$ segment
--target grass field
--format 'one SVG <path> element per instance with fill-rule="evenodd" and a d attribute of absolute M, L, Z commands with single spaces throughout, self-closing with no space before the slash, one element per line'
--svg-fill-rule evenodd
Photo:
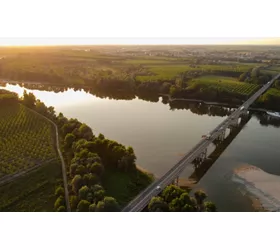
<path fill-rule="evenodd" d="M 201 89 L 205 88 L 220 89 L 227 92 L 232 92 L 240 94 L 250 95 L 258 89 L 259 85 L 255 84 L 251 84 L 242 82 L 239 82 L 237 79 L 229 77 L 211 76 L 204 76 L 194 79 L 188 84 L 189 88 L 195 87 L 195 86 L 199 85 Z"/>
<path fill-rule="evenodd" d="M 103 177 L 102 183 L 106 192 L 106 195 L 114 197 L 122 207 L 130 201 L 140 192 L 145 188 L 153 181 L 153 176 L 145 174 L 139 170 L 135 171 L 137 172 L 127 173 L 118 171 L 107 168 Z"/>
<path fill-rule="evenodd" d="M 0 211 L 15 211 L 19 212 L 30 211 L 53 211 L 54 201 L 55 203 L 56 198 L 54 194 L 57 186 L 62 185 L 61 166 L 60 161 L 55 160 L 50 163 L 43 165 L 39 168 L 32 172 L 27 175 L 23 176 L 8 184 L 0 186 Z"/>
<path fill-rule="evenodd" d="M 51 124 L 40 116 L 32 112 L 23 106 L 17 103 L 0 109 L 0 163 L 0 177 L 9 174 L 13 174 L 21 170 L 26 169 L 45 162 L 56 157 L 56 153 L 54 145 L 54 129 Z"/>

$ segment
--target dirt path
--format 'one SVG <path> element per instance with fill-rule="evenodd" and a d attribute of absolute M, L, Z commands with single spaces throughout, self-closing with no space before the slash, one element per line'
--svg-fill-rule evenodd
<path fill-rule="evenodd" d="M 53 158 L 49 160 L 45 162 L 44 162 L 41 164 L 35 165 L 34 167 L 23 170 L 14 174 L 12 174 L 6 175 L 0 178 L 0 186 L 2 186 L 11 182 L 18 178 L 27 174 L 35 170 L 45 164 L 51 162 L 55 160 L 55 158 Z"/>
<path fill-rule="evenodd" d="M 62 167 L 63 182 L 64 184 L 65 198 L 66 208 L 68 212 L 71 212 L 71 209 L 69 199 L 68 185 L 67 178 L 65 162 L 61 151 L 60 148 L 59 143 L 59 139 L 58 128 L 56 124 L 53 121 L 37 112 L 31 109 L 28 109 L 35 113 L 39 115 L 48 121 L 55 127 L 56 133 L 56 145 L 57 151 L 59 155 L 61 161 Z"/>

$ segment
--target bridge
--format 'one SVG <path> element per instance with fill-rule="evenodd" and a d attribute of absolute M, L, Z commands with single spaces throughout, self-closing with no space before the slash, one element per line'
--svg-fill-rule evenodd
<path fill-rule="evenodd" d="M 122 211 L 125 212 L 138 212 L 143 210 L 149 203 L 152 197 L 156 196 L 167 186 L 173 183 L 178 183 L 178 179 L 180 175 L 184 170 L 188 164 L 195 162 L 203 162 L 207 157 L 207 150 L 208 146 L 216 140 L 223 140 L 225 137 L 225 133 L 227 128 L 231 129 L 234 127 L 238 126 L 239 117 L 248 112 L 248 108 L 255 102 L 257 98 L 270 88 L 276 79 L 280 78 L 280 73 L 269 82 L 264 85 L 257 91 L 245 102 L 238 108 L 234 111 L 221 123 L 204 138 L 187 153 L 165 174 L 159 179 L 154 182 L 143 191 L 130 202 Z"/>

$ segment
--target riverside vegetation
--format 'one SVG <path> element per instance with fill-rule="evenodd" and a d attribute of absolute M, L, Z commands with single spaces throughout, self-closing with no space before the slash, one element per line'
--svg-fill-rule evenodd
<path fill-rule="evenodd" d="M 28 147 L 33 148 L 33 142 L 36 146 L 36 150 L 30 150 L 24 156 L 20 150 L 18 155 L 14 153 L 13 158 L 18 159 L 18 166 L 10 162 L 11 155 L 2 159 L 1 167 L 8 165 L 14 171 L 5 174 L 15 173 L 23 169 L 31 168 L 33 165 L 26 161 L 30 156 L 34 156 L 40 166 L 33 171 L 20 177 L 13 181 L 0 186 L 1 199 L 0 206 L 1 211 L 54 211 L 65 211 L 64 190 L 62 186 L 61 167 L 55 152 L 53 142 L 53 130 L 49 128 L 48 133 L 42 133 L 45 138 L 38 137 L 41 132 L 40 127 L 50 126 L 45 119 L 41 120 L 39 115 L 30 111 L 30 108 L 55 122 L 59 127 L 64 155 L 67 163 L 68 186 L 72 211 L 91 212 L 119 211 L 123 206 L 143 189 L 152 182 L 153 177 L 138 170 L 135 164 L 136 157 L 131 147 L 125 147 L 117 142 L 106 139 L 102 134 L 95 136 L 89 127 L 75 119 L 67 119 L 61 113 L 56 117 L 53 107 L 47 107 L 31 93 L 25 93 L 20 101 L 16 94 L 1 90 L 1 107 L 8 105 L 18 107 L 12 118 L 6 113 L 1 114 L 1 123 L 15 121 L 19 121 L 22 117 L 22 122 L 27 122 L 25 135 L 29 133 L 35 138 L 26 137 Z M 170 186 L 163 191 L 163 197 L 169 197 L 164 200 L 159 197 L 153 197 L 147 211 L 216 211 L 215 205 L 210 202 L 202 203 L 198 199 L 188 198 L 188 193 L 178 187 Z M 14 134 L 15 138 L 7 136 L 8 140 L 12 140 L 20 147 L 22 139 L 22 129 L 18 134 L 16 123 L 14 122 L 14 132 L 9 126 L 9 131 Z M 38 143 L 46 143 L 47 141 L 50 149 L 53 154 L 49 163 L 48 158 Z M 10 151 L 4 142 L 2 150 L 5 154 Z M 200 191 L 202 201 L 207 197 L 204 193 Z M 4 133 L 7 126 L 3 126 L 2 132 Z M 168 209 L 161 207 L 170 204 Z M 23 109 L 26 116 L 22 115 Z M 37 123 L 42 121 L 42 126 Z M 166 196 L 169 191 L 170 197 Z M 196 198 L 200 196 L 195 194 Z M 35 132 L 32 128 L 36 128 Z"/>

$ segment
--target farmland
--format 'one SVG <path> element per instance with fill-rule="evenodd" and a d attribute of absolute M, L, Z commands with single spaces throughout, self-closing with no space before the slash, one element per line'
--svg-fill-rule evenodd
<path fill-rule="evenodd" d="M 277 75 L 278 73 L 279 75 L 280 70 L 280 66 L 271 66 L 273 67 L 269 67 L 269 69 L 266 69 L 261 71 L 262 73 L 273 77 Z"/>
<path fill-rule="evenodd" d="M 33 113 L 23 106 L 17 103 L 13 104 L 0 109 L 0 135 L 1 139 L 0 144 L 0 149 L 1 153 L 0 158 L 0 176 L 17 173 L 16 172 L 30 168 L 43 163 L 51 159 L 56 158 L 56 154 L 54 146 L 53 128 L 48 122 L 38 115 Z"/>
<path fill-rule="evenodd" d="M 259 85 L 240 82 L 238 81 L 234 78 L 229 77 L 209 76 L 203 76 L 192 80 L 188 88 L 194 88 L 195 86 L 199 86 L 202 90 L 207 88 L 221 90 L 219 91 L 231 92 L 243 95 L 250 95 L 256 91 L 259 87 Z"/>
<path fill-rule="evenodd" d="M 201 99 L 207 101 L 235 103 L 243 101 L 249 95 L 280 71 L 276 61 L 272 63 L 256 49 L 248 53 L 237 48 L 228 51 L 227 47 L 206 47 L 200 51 L 198 47 L 188 48 L 172 46 L 162 47 L 122 47 L 114 46 L 108 47 L 94 46 L 81 49 L 59 48 L 34 48 L 27 52 L 22 49 L 7 51 L 7 56 L 0 61 L 0 78 L 21 81 L 40 82 L 46 85 L 53 85 L 53 87 L 68 87 L 90 89 L 90 93 L 103 97 L 132 99 L 136 96 L 145 100 L 157 100 L 158 94 L 169 94 L 175 97 L 194 99 Z M 258 68 L 265 65 L 265 69 Z M 255 59 L 251 56 L 256 53 Z"/>
<path fill-rule="evenodd" d="M 53 211 L 53 205 L 55 201 L 55 196 L 54 192 L 57 186 L 62 184 L 60 161 L 54 160 L 52 162 L 44 164 L 39 168 L 32 172 L 17 179 L 10 183 L 0 186 L 0 211 L 31 211 Z"/>
<path fill-rule="evenodd" d="M 232 72 L 237 74 L 245 72 L 256 65 L 245 64 L 217 65 L 198 65 L 194 66 L 178 64 L 170 63 L 165 62 L 164 65 L 158 66 L 160 65 L 152 65 L 146 64 L 144 67 L 146 71 L 150 75 L 145 75 L 137 76 L 136 79 L 141 82 L 150 81 L 168 81 L 173 80 L 181 74 L 183 73 L 194 72 L 208 73 L 217 72 Z"/>

